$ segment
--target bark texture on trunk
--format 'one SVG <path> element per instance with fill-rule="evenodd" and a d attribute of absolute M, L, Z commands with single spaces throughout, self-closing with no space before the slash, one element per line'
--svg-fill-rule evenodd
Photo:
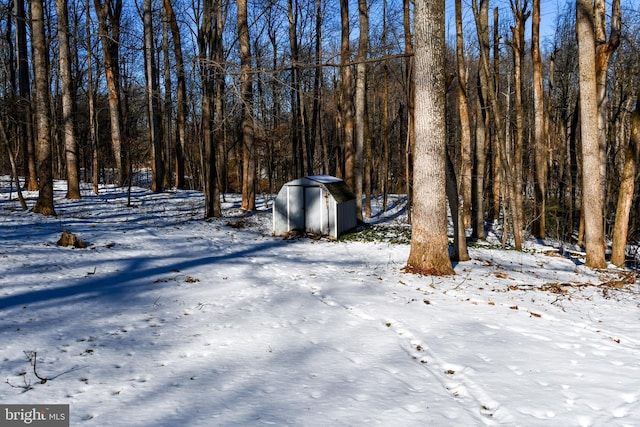
<path fill-rule="evenodd" d="M 51 127 L 49 113 L 49 96 L 48 75 L 49 71 L 48 60 L 49 54 L 46 44 L 43 4 L 41 0 L 30 0 L 32 37 L 33 63 L 33 69 L 35 84 L 35 118 L 37 138 L 37 162 L 39 193 L 37 201 L 32 211 L 44 215 L 57 215 L 54 208 L 51 136 Z"/>
<path fill-rule="evenodd" d="M 635 182 L 638 171 L 638 163 L 640 160 L 640 103 L 638 103 L 632 117 L 631 129 L 631 133 L 628 146 L 625 155 L 625 161 L 620 186 L 617 204 L 612 246 L 611 263 L 620 267 L 624 267 L 626 258 L 626 248 L 630 217 L 635 189 Z"/>
<path fill-rule="evenodd" d="M 598 111 L 596 85 L 595 47 L 595 35 L 593 23 L 593 8 L 590 0 L 576 0 L 576 31 L 578 43 L 579 57 L 580 97 L 580 125 L 582 141 L 582 209 L 584 213 L 584 241 L 586 249 L 586 265 L 593 268 L 606 268 L 604 241 L 604 230 L 602 217 L 603 211 L 603 177 L 601 173 L 601 152 L 598 136 Z"/>
<path fill-rule="evenodd" d="M 122 9 L 122 0 L 101 0 L 94 0 L 94 5 L 98 19 L 99 33 L 102 45 L 105 76 L 108 92 L 109 115 L 111 128 L 110 133 L 115 165 L 118 176 L 117 183 L 122 186 L 129 182 L 129 168 L 127 164 L 126 151 L 124 147 L 122 111 L 120 88 L 119 51 L 120 29 L 120 21 Z"/>
<path fill-rule="evenodd" d="M 467 80 L 466 63 L 464 51 L 464 44 L 462 14 L 462 0 L 455 0 L 456 40 L 457 76 L 458 81 L 457 90 L 457 103 L 460 120 L 460 170 L 459 177 L 458 192 L 462 197 L 462 209 L 463 223 L 465 227 L 471 226 L 471 197 L 472 175 L 472 163 L 471 126 L 469 116 L 467 89 Z"/>
<path fill-rule="evenodd" d="M 143 15 L 144 39 L 144 55 L 148 119 L 149 125 L 149 138 L 151 149 L 152 182 L 151 190 L 157 192 L 163 192 L 164 170 L 161 129 L 160 124 L 161 123 L 159 101 L 160 97 L 158 89 L 158 71 L 155 58 L 155 41 L 153 35 L 153 27 L 152 4 L 151 0 L 144 0 Z"/>
<path fill-rule="evenodd" d="M 241 66 L 240 79 L 242 107 L 242 125 L 243 158 L 242 209 L 250 211 L 256 210 L 256 158 L 254 142 L 253 111 L 253 96 L 251 70 L 251 59 L 249 30 L 247 18 L 247 0 L 237 0 L 238 11 L 237 20 L 240 51 L 240 60 Z"/>
<path fill-rule="evenodd" d="M 447 230 L 446 178 L 445 74 L 444 70 L 445 50 L 444 23 L 444 0 L 417 0 L 415 12 L 415 64 L 414 77 L 416 98 L 415 111 L 415 133 L 416 137 L 414 171 L 414 211 L 412 225 L 411 249 L 407 264 L 409 269 L 416 272 L 433 275 L 444 275 L 455 274 L 449 256 L 449 246 Z"/>
<path fill-rule="evenodd" d="M 79 183 L 78 146 L 75 135 L 74 122 L 74 105 L 72 91 L 71 58 L 69 39 L 67 0 L 56 0 L 56 8 L 58 20 L 59 64 L 62 92 L 62 113 L 65 153 L 67 180 L 67 189 L 66 198 L 71 199 L 81 199 Z"/>
<path fill-rule="evenodd" d="M 533 142 L 535 153 L 535 178 L 534 222 L 533 231 L 536 238 L 542 239 L 546 238 L 546 184 L 548 172 L 547 160 L 548 156 L 547 138 L 545 124 L 545 116 L 543 82 L 542 69 L 542 60 L 540 50 L 540 0 L 533 0 L 532 19 L 532 41 L 533 89 L 534 117 Z"/>
<path fill-rule="evenodd" d="M 354 135 L 354 103 L 353 76 L 351 68 L 350 47 L 349 0 L 340 0 L 341 22 L 341 61 L 340 84 L 340 108 L 343 138 L 344 156 L 344 179 L 347 185 L 353 190 L 355 187 L 355 158 Z"/>

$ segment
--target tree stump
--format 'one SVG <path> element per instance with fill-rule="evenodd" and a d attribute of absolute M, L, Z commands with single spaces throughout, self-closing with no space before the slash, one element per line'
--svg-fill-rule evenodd
<path fill-rule="evenodd" d="M 85 242 L 77 237 L 76 235 L 67 230 L 64 230 L 61 237 L 57 242 L 57 246 L 63 246 L 67 247 L 71 246 L 77 248 L 86 248 L 87 246 Z"/>

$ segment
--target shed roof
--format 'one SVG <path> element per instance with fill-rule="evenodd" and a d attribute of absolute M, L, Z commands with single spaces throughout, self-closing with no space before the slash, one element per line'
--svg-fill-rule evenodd
<path fill-rule="evenodd" d="M 328 183 L 343 182 L 343 180 L 339 178 L 329 175 L 316 175 L 314 176 L 308 176 L 305 178 L 315 181 L 320 182 L 324 184 Z"/>
<path fill-rule="evenodd" d="M 312 185 L 312 182 L 322 184 L 331 194 L 337 203 L 343 203 L 356 197 L 343 180 L 334 176 L 326 175 L 319 175 L 315 176 L 308 176 L 291 181 L 285 184 L 285 186 L 293 186 L 297 185 L 304 186 Z"/>

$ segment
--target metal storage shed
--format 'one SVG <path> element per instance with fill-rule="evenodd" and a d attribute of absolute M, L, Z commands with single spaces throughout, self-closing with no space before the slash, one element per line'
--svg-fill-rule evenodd
<path fill-rule="evenodd" d="M 355 195 L 351 192 L 343 180 L 332 176 L 324 175 L 320 176 L 309 176 L 288 182 L 280 190 L 273 204 L 273 235 L 282 235 L 292 231 L 303 231 L 337 238 L 345 232 L 356 227 L 357 223 Z"/>

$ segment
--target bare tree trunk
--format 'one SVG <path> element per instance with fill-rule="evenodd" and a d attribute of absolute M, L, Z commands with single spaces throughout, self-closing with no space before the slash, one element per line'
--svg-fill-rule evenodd
<path fill-rule="evenodd" d="M 540 51 L 540 0 L 533 0 L 532 19 L 532 41 L 533 89 L 534 115 L 533 143 L 535 152 L 535 166 L 536 170 L 533 233 L 536 238 L 543 239 L 546 237 L 546 184 L 548 172 L 547 162 L 548 154 L 547 139 L 545 123 L 545 113 L 542 68 L 542 61 Z"/>
<path fill-rule="evenodd" d="M 602 159 L 598 136 L 598 113 L 595 56 L 596 52 L 595 33 L 593 23 L 593 8 L 590 0 L 576 0 L 576 30 L 579 52 L 580 98 L 580 108 L 582 147 L 582 209 L 584 213 L 586 257 L 586 265 L 593 268 L 606 268 L 604 241 L 604 230 L 602 218 L 603 210 L 603 177 L 601 173 Z"/>
<path fill-rule="evenodd" d="M 153 36 L 153 24 L 151 4 L 151 0 L 144 0 L 143 10 L 145 74 L 146 85 L 147 107 L 149 130 L 149 139 L 151 146 L 152 181 L 151 190 L 155 192 L 163 192 L 163 178 L 162 139 L 160 125 L 158 79 L 158 70 L 155 61 L 155 42 Z"/>
<path fill-rule="evenodd" d="M 607 41 L 606 32 L 606 13 L 605 0 L 594 0 L 595 33 L 596 44 L 595 59 L 595 70 L 598 122 L 598 141 L 600 153 L 600 173 L 602 177 L 603 193 L 603 199 L 606 198 L 607 164 L 607 130 L 608 95 L 607 91 L 610 60 L 620 44 L 621 18 L 620 0 L 613 0 L 611 8 L 611 21 L 609 38 Z M 603 202 L 603 218 L 606 218 L 605 206 Z"/>
<path fill-rule="evenodd" d="M 242 207 L 244 210 L 253 211 L 256 207 L 256 156 L 254 142 L 253 107 L 253 95 L 251 69 L 251 59 L 249 30 L 247 18 L 247 0 L 237 0 L 238 13 L 237 15 L 238 35 L 240 50 L 240 61 L 241 65 L 240 78 L 242 110 L 242 126 L 243 160 Z"/>
<path fill-rule="evenodd" d="M 228 153 L 225 146 L 226 134 L 224 123 L 225 108 L 225 90 L 226 86 L 225 81 L 226 76 L 225 55 L 223 40 L 223 36 L 225 24 L 226 9 L 229 3 L 222 0 L 214 0 L 215 10 L 215 29 L 212 42 L 212 56 L 215 69 L 213 73 L 215 82 L 214 107 L 215 116 L 217 120 L 213 135 L 214 139 L 215 147 L 218 151 L 215 154 L 215 173 L 213 176 L 217 179 L 217 183 L 213 188 L 213 208 L 216 216 L 222 216 L 221 199 L 221 191 L 227 189 L 227 184 L 226 179 L 227 175 Z"/>
<path fill-rule="evenodd" d="M 405 76 L 407 111 L 408 122 L 405 149 L 405 180 L 407 199 L 407 221 L 412 224 L 413 208 L 413 174 L 415 143 L 415 98 L 414 87 L 412 83 L 413 77 L 413 51 L 411 29 L 411 22 L 410 18 L 411 14 L 410 0 L 403 0 L 403 18 L 405 49 Z"/>
<path fill-rule="evenodd" d="M 18 107 L 21 119 L 19 124 L 20 134 L 24 156 L 24 172 L 26 180 L 26 188 L 29 192 L 38 190 L 38 183 L 36 163 L 35 137 L 33 126 L 33 113 L 31 96 L 30 75 L 28 61 L 27 30 L 26 32 L 27 22 L 24 0 L 17 0 L 14 2 L 16 19 L 16 34 L 18 77 L 18 83 L 20 100 Z"/>
<path fill-rule="evenodd" d="M 488 0 L 481 0 L 479 8 L 476 0 L 472 0 L 472 7 L 476 23 L 477 38 L 479 42 L 481 61 L 478 72 L 478 88 L 476 126 L 475 175 L 475 184 L 472 189 L 473 195 L 472 236 L 477 239 L 486 240 L 486 235 L 484 227 L 485 221 L 484 184 L 486 161 L 486 152 L 489 130 L 487 125 L 489 112 L 491 86 L 489 82 L 489 72 L 488 61 L 489 51 Z"/>
<path fill-rule="evenodd" d="M 202 141 L 202 154 L 203 184 L 205 196 L 205 218 L 217 217 L 221 215 L 219 208 L 217 177 L 217 158 L 216 141 L 214 137 L 212 101 L 214 97 L 214 76 L 216 72 L 215 53 L 216 39 L 220 36 L 217 21 L 220 5 L 218 0 L 206 0 L 203 2 L 202 21 L 199 25 L 198 36 L 199 64 L 202 92 L 201 121 Z"/>
<path fill-rule="evenodd" d="M 568 237 L 572 237 L 575 227 L 577 214 L 582 217 L 582 199 L 578 194 L 578 186 L 580 165 L 578 159 L 579 145 L 578 147 L 579 111 L 579 98 L 575 100 L 575 109 L 570 122 L 568 144 L 568 157 L 567 166 L 569 170 L 567 182 L 568 187 L 567 196 L 567 204 L 569 212 L 568 219 L 569 226 L 567 231 Z M 582 229 L 578 234 L 579 245 L 582 245 L 582 241 L 584 233 L 584 222 L 579 217 L 578 222 L 578 227 Z M 580 206 L 580 212 L 577 212 L 577 206 Z"/>
<path fill-rule="evenodd" d="M 93 193 L 97 195 L 100 183 L 100 164 L 98 150 L 98 136 L 95 101 L 95 88 L 93 82 L 94 73 L 93 68 L 93 50 L 91 41 L 91 37 L 87 37 L 87 96 L 89 107 L 89 137 L 91 144 L 91 179 L 93 182 Z M 87 34 L 91 34 L 91 25 L 90 0 L 86 0 L 85 7 L 85 26 Z"/>
<path fill-rule="evenodd" d="M 269 89 L 272 94 L 270 120 L 267 127 L 269 133 L 274 134 L 282 120 L 281 109 L 281 90 L 282 72 L 280 65 L 282 60 L 279 48 L 279 24 L 276 18 L 281 13 L 270 8 L 266 15 L 266 32 L 270 43 L 271 59 L 271 67 L 273 71 L 269 76 Z M 274 138 L 269 141 L 269 188 L 270 193 L 276 184 L 280 184 L 293 175 L 291 169 L 284 170 L 280 165 L 289 163 L 286 158 L 277 159 L 277 149 L 278 141 Z M 320 4 L 316 3 L 316 44 L 315 48 L 316 56 L 315 60 L 317 65 L 322 61 L 318 54 L 322 47 L 318 45 L 321 35 L 318 28 L 319 22 L 322 18 Z M 320 94 L 316 93 L 314 97 L 312 127 L 319 126 L 320 116 Z M 314 81 L 314 91 L 320 87 L 321 81 Z M 313 136 L 321 134 L 321 128 L 311 132 Z M 315 71 L 316 80 L 321 72 L 318 66 Z M 293 154 L 289 153 L 288 160 L 294 160 Z M 324 147 L 325 141 L 321 141 Z"/>
<path fill-rule="evenodd" d="M 453 226 L 454 234 L 454 238 L 452 259 L 455 261 L 466 261 L 470 260 L 467 248 L 466 236 L 463 211 L 460 208 L 457 180 L 455 172 L 455 168 L 453 162 L 447 152 L 446 161 L 447 161 L 446 174 L 446 190 Z"/>
<path fill-rule="evenodd" d="M 460 120 L 460 155 L 459 192 L 462 196 L 462 212 L 464 227 L 471 226 L 471 197 L 472 175 L 471 131 L 468 107 L 466 61 L 465 62 L 462 16 L 462 4 L 461 0 L 455 0 L 456 40 L 457 76 L 458 81 L 457 90 L 457 103 Z"/>
<path fill-rule="evenodd" d="M 495 135 L 496 140 L 496 144 L 500 147 L 499 152 L 500 161 L 504 175 L 505 183 L 508 190 L 508 196 L 511 201 L 512 220 L 518 221 L 514 216 L 516 200 L 516 190 L 515 179 L 513 172 L 512 162 L 508 155 L 506 142 L 501 132 L 503 128 L 502 119 L 499 106 L 496 88 L 488 82 L 490 74 L 488 52 L 489 48 L 488 37 L 488 16 L 487 0 L 480 0 L 480 8 L 478 8 L 476 0 L 472 0 L 472 4 L 478 35 L 480 42 L 480 77 L 482 89 L 482 96 L 487 98 L 492 111 L 492 117 L 497 131 Z M 516 239 L 516 247 L 518 247 L 518 242 Z"/>
<path fill-rule="evenodd" d="M 44 15 L 42 0 L 30 0 L 31 22 L 32 33 L 31 40 L 33 55 L 33 70 L 35 85 L 35 109 L 37 140 L 37 163 L 39 187 L 39 193 L 37 201 L 32 211 L 44 215 L 56 215 L 54 207 L 52 167 L 51 134 L 51 125 L 49 115 L 49 83 L 48 79 L 49 71 L 48 59 L 49 53 L 46 45 Z"/>
<path fill-rule="evenodd" d="M 26 211 L 28 208 L 22 192 L 20 181 L 14 154 L 11 148 L 4 125 L 4 121 L 0 119 L 0 142 L 5 146 L 10 163 L 12 173 L 12 177 L 15 183 L 18 197 L 20 203 L 23 210 Z"/>
<path fill-rule="evenodd" d="M 169 42 L 169 21 L 168 12 L 163 5 L 161 18 L 162 22 L 162 44 L 164 92 L 162 109 L 159 113 L 163 119 L 161 121 L 163 153 L 162 159 L 163 165 L 163 188 L 170 188 L 174 181 L 172 176 L 175 172 L 172 168 L 172 148 L 178 145 L 172 143 L 174 138 L 173 115 L 173 95 Z"/>
<path fill-rule="evenodd" d="M 292 61 L 292 83 L 291 98 L 292 106 L 291 125 L 292 153 L 296 175 L 305 175 L 305 158 L 309 158 L 309 153 L 306 146 L 304 116 L 301 88 L 299 63 L 299 54 L 297 30 L 297 4 L 295 10 L 293 0 L 287 0 L 287 8 L 289 37 Z M 310 164 L 312 160 L 308 159 L 306 170 L 308 174 L 311 174 Z"/>
<path fill-rule="evenodd" d="M 497 154 L 496 164 L 500 165 L 497 169 L 500 177 L 500 192 L 506 200 L 500 205 L 503 226 L 502 247 L 506 249 L 508 242 L 508 238 L 510 225 L 509 221 L 514 216 L 509 214 L 515 207 L 515 197 L 513 193 L 514 186 L 513 182 L 513 167 L 514 149 L 511 136 L 512 128 L 512 121 L 509 119 L 505 120 L 504 131 L 504 136 L 500 139 L 505 143 L 495 143 Z M 504 111 L 511 111 L 511 82 L 507 82 Z"/>
<path fill-rule="evenodd" d="M 177 79 L 176 94 L 176 132 L 177 134 L 175 144 L 175 186 L 180 189 L 185 188 L 185 163 L 184 154 L 186 138 L 186 111 L 187 107 L 185 74 L 180 31 L 171 1 L 172 0 L 163 0 L 166 15 L 170 26 L 173 43 L 173 47 L 176 64 L 176 75 Z"/>
<path fill-rule="evenodd" d="M 92 172 L 93 190 L 94 194 L 98 194 L 99 190 L 99 178 L 100 174 L 99 167 L 99 157 L 97 135 L 97 125 L 95 103 L 94 73 L 93 66 L 93 53 L 91 37 L 89 35 L 86 42 L 87 44 L 87 87 L 89 126 L 89 133 L 90 143 L 92 150 Z M 85 24 L 86 30 L 86 34 L 92 34 L 90 7 L 90 0 L 86 0 L 85 7 L 85 16 L 86 20 Z"/>
<path fill-rule="evenodd" d="M 358 220 L 362 221 L 362 210 L 364 167 L 365 126 L 367 95 L 366 97 L 367 81 L 366 77 L 367 73 L 366 58 L 368 53 L 369 37 L 369 22 L 367 4 L 367 0 L 358 0 L 359 20 L 360 25 L 359 32 L 359 44 L 357 58 L 358 62 L 356 66 L 355 112 L 355 134 L 354 157 L 354 186 L 352 189 L 356 196 L 357 216 Z"/>
<path fill-rule="evenodd" d="M 476 98 L 476 109 L 477 113 L 476 117 L 475 136 L 476 140 L 475 147 L 475 156 L 474 181 L 472 187 L 472 237 L 476 239 L 486 240 L 485 223 L 485 208 L 484 193 L 486 162 L 486 157 L 487 137 L 488 131 L 487 127 L 488 119 L 486 100 L 482 94 L 481 76 L 478 76 L 478 95 Z M 478 73 L 484 72 L 479 69 Z"/>
<path fill-rule="evenodd" d="M 487 137 L 486 150 L 491 152 L 490 160 L 491 175 L 491 193 L 492 199 L 489 203 L 492 223 L 500 220 L 501 202 L 504 193 L 502 165 L 500 159 L 500 150 L 501 150 L 499 138 L 491 138 L 491 129 L 489 125 L 489 115 L 488 112 L 486 117 L 487 121 Z M 495 7 L 493 11 L 493 89 L 495 94 L 500 94 L 500 44 L 499 21 L 499 8 Z M 488 104 L 487 99 L 484 104 Z"/>
<path fill-rule="evenodd" d="M 68 21 L 67 0 L 56 0 L 56 9 L 58 21 L 59 65 L 62 89 L 62 109 L 64 140 L 66 164 L 67 180 L 67 191 L 66 198 L 71 199 L 81 199 L 79 183 L 78 146 L 75 136 L 73 108 L 71 64 L 71 55 L 69 43 L 69 30 Z"/>
<path fill-rule="evenodd" d="M 355 191 L 355 166 L 354 127 L 353 83 L 352 73 L 350 64 L 351 60 L 350 57 L 349 4 L 348 0 L 340 0 L 341 20 L 341 62 L 340 85 L 340 103 L 343 134 L 344 158 L 344 180 L 351 189 Z M 356 206 L 362 206 L 360 201 Z"/>
<path fill-rule="evenodd" d="M 523 185 L 524 181 L 523 164 L 524 124 L 523 88 L 524 60 L 524 38 L 525 24 L 531 12 L 527 11 L 528 0 L 511 0 L 516 25 L 512 29 L 513 38 L 512 45 L 514 56 L 514 80 L 515 136 L 514 157 L 511 166 L 511 175 L 513 182 L 507 184 L 510 188 L 511 198 L 511 212 L 514 241 L 514 245 L 517 250 L 522 250 L 524 221 L 523 220 Z"/>
<path fill-rule="evenodd" d="M 414 212 L 410 255 L 407 263 L 410 270 L 423 274 L 436 275 L 445 275 L 454 274 L 448 250 L 446 190 L 446 130 L 445 107 L 445 39 L 444 22 L 445 4 L 444 0 L 416 1 L 414 22 L 415 26 L 415 73 L 414 77 L 416 97 L 416 137 L 414 173 Z"/>
<path fill-rule="evenodd" d="M 372 208 L 371 203 L 373 187 L 373 180 L 372 171 L 374 166 L 373 151 L 369 122 L 369 116 L 368 107 L 365 106 L 365 120 L 364 132 L 365 136 L 364 141 L 364 158 L 363 162 L 364 164 L 363 181 L 365 201 L 365 214 L 367 218 L 372 218 Z"/>
<path fill-rule="evenodd" d="M 389 82 L 388 67 L 385 66 L 385 69 L 383 79 L 383 111 L 381 137 L 382 138 L 383 154 L 381 174 L 382 189 L 383 195 L 383 211 L 386 211 L 388 203 L 389 187 L 390 152 L 389 133 L 390 133 L 389 114 Z"/>
<path fill-rule="evenodd" d="M 122 186 L 129 180 L 129 169 L 126 158 L 127 154 L 124 146 L 122 126 L 122 113 L 120 87 L 119 52 L 120 22 L 122 10 L 122 0 L 93 0 L 98 20 L 100 39 L 101 37 L 106 82 L 108 89 L 109 114 L 111 127 L 111 141 L 118 178 L 117 183 Z"/>
<path fill-rule="evenodd" d="M 320 146 L 320 153 L 323 174 L 329 174 L 329 169 L 327 151 L 327 142 L 324 141 L 322 127 L 322 113 L 321 106 L 323 73 L 320 64 L 322 61 L 322 24 L 323 20 L 322 15 L 322 0 L 316 0 L 315 35 L 315 44 L 314 48 L 315 57 L 314 59 L 316 67 L 314 71 L 313 94 L 312 117 L 311 121 L 310 144 L 313 148 Z"/>
<path fill-rule="evenodd" d="M 630 214 L 633 202 L 635 191 L 635 182 L 638 171 L 638 164 L 640 160 L 640 100 L 632 116 L 631 127 L 631 133 L 625 155 L 625 161 L 620 184 L 613 235 L 611 263 L 621 267 L 625 266 L 627 237 L 628 233 Z"/>
<path fill-rule="evenodd" d="M 388 202 L 389 163 L 390 152 L 389 143 L 389 67 L 386 60 L 383 64 L 383 88 L 382 111 L 382 124 L 381 135 L 383 150 L 383 160 L 381 175 L 383 198 L 383 212 L 386 211 Z M 387 44 L 387 0 L 383 0 L 383 23 L 382 44 L 384 48 L 385 57 L 388 53 Z"/>

